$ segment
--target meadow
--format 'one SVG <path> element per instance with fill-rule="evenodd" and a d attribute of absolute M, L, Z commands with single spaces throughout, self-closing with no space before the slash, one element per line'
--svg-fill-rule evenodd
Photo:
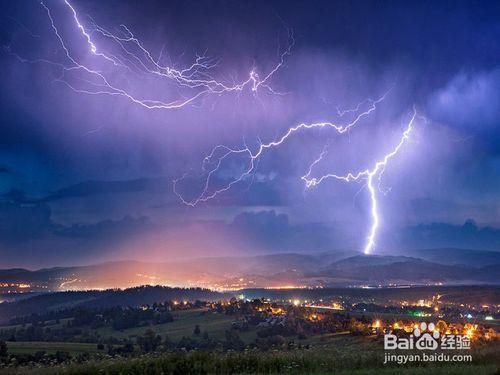
<path fill-rule="evenodd" d="M 126 374 L 237 374 L 400 374 L 404 371 L 405 374 L 468 374 L 473 373 L 477 375 L 498 373 L 498 348 L 493 351 L 489 350 L 474 351 L 474 362 L 469 364 L 449 364 L 423 363 L 416 366 L 410 366 L 392 365 L 388 367 L 383 365 L 379 351 L 363 347 L 358 345 L 339 346 L 335 349 L 330 345 L 326 348 L 311 347 L 310 349 L 298 351 L 270 351 L 265 353 L 254 351 L 246 351 L 242 353 L 227 353 L 196 351 L 186 353 L 182 352 L 169 353 L 157 355 L 146 355 L 139 358 L 127 359 L 110 358 L 97 361 L 89 361 L 82 364 L 76 364 L 57 366 L 49 368 L 31 368 L 3 369 L 4 374 L 107 374 L 111 375 Z"/>
<path fill-rule="evenodd" d="M 187 310 L 176 311 L 174 315 L 175 320 L 169 323 L 157 324 L 151 327 L 156 333 L 162 337 L 166 335 L 173 340 L 178 340 L 184 337 L 192 336 L 195 326 L 198 325 L 202 332 L 207 332 L 212 337 L 222 339 L 226 330 L 229 329 L 234 318 L 233 316 L 212 312 L 207 312 L 206 309 L 191 309 Z M 98 328 L 98 333 L 104 338 L 110 337 L 123 338 L 133 338 L 144 333 L 146 327 L 136 327 L 117 331 L 110 327 Z"/>
<path fill-rule="evenodd" d="M 384 352 L 381 339 L 375 336 L 355 336 L 347 332 L 336 332 L 311 336 L 301 339 L 297 337 L 287 337 L 287 342 L 294 341 L 299 347 L 261 351 L 257 349 L 246 349 L 242 352 L 215 350 L 206 351 L 202 350 L 185 351 L 181 350 L 171 352 L 145 354 L 135 358 L 109 357 L 104 349 L 99 350 L 96 344 L 69 342 L 7 342 L 8 348 L 11 353 L 35 353 L 42 350 L 48 353 L 63 351 L 76 355 L 91 352 L 95 356 L 81 363 L 62 364 L 46 367 L 36 365 L 16 368 L 3 368 L 0 373 L 11 374 L 142 374 L 331 374 L 400 374 L 403 368 L 405 374 L 471 374 L 477 375 L 498 373 L 500 366 L 500 346 L 498 342 L 472 349 L 473 363 L 420 363 L 409 365 L 383 365 Z M 178 311 L 174 322 L 146 327 L 140 327 L 117 331 L 106 328 L 99 329 L 103 338 L 111 335 L 115 337 L 132 338 L 143 333 L 145 329 L 151 328 L 161 336 L 167 335 L 175 340 L 185 337 L 195 338 L 194 327 L 198 324 L 202 332 L 207 332 L 209 336 L 222 338 L 235 317 L 222 314 L 204 312 L 200 310 Z M 241 337 L 247 344 L 256 339 L 256 329 L 251 329 L 241 333 Z"/>

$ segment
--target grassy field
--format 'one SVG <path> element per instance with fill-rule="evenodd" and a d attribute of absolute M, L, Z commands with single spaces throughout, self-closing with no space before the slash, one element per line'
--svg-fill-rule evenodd
<path fill-rule="evenodd" d="M 73 319 L 71 318 L 63 318 L 65 319 L 60 319 L 58 323 L 54 320 L 44 322 L 44 328 L 56 328 L 61 327 L 69 321 Z M 19 324 L 17 325 L 6 325 L 0 326 L 0 332 L 9 330 L 14 329 L 26 328 L 31 326 L 33 324 L 29 323 L 28 323 L 24 325 Z"/>
<path fill-rule="evenodd" d="M 374 336 L 369 337 L 355 336 L 343 333 L 310 336 L 299 342 L 310 345 L 308 349 L 294 350 L 270 350 L 265 352 L 254 350 L 247 350 L 243 352 L 207 352 L 199 350 L 190 352 L 175 352 L 144 355 L 138 358 L 127 359 L 121 358 L 94 360 L 81 364 L 74 364 L 43 368 L 30 368 L 2 369 L 0 373 L 13 374 L 131 374 L 152 374 L 286 374 L 413 374 L 418 375 L 431 374 L 465 374 L 470 375 L 497 374 L 500 368 L 500 343 L 491 344 L 487 346 L 477 347 L 469 352 L 473 357 L 473 363 L 441 363 L 423 362 L 404 365 L 383 365 L 384 353 L 381 341 Z M 33 351 L 44 350 L 49 351 L 64 350 L 76 354 L 84 352 L 98 352 L 95 344 L 61 343 L 9 343 L 9 350 L 22 351 Z"/>
<path fill-rule="evenodd" d="M 45 368 L 4 369 L 6 374 L 107 374 L 112 375 L 125 374 L 129 375 L 156 374 L 293 374 L 411 374 L 419 375 L 430 374 L 463 374 L 486 375 L 498 373 L 499 367 L 498 351 L 474 351 L 474 363 L 434 363 L 430 362 L 407 365 L 398 365 L 384 366 L 379 351 L 368 350 L 362 345 L 350 347 L 341 346 L 335 349 L 324 350 L 316 348 L 305 350 L 260 352 L 256 351 L 248 351 L 241 353 L 225 353 L 196 351 L 187 353 L 179 352 L 156 355 L 149 355 L 132 359 L 107 359 L 96 362 L 92 361 L 82 364 L 75 364 Z"/>
<path fill-rule="evenodd" d="M 231 328 L 231 324 L 236 317 L 217 313 L 205 313 L 203 309 L 194 310 L 176 311 L 174 314 L 175 321 L 167 323 L 152 325 L 121 330 L 116 330 L 110 327 L 106 327 L 95 329 L 88 327 L 82 327 L 82 330 L 92 331 L 96 331 L 102 339 L 113 337 L 120 339 L 125 338 L 133 338 L 144 333 L 148 328 L 152 329 L 163 338 L 168 335 L 171 340 L 175 341 L 180 339 L 185 336 L 188 337 L 193 336 L 193 332 L 196 325 L 199 325 L 202 333 L 207 332 L 211 338 L 223 339 L 225 331 Z M 59 323 L 55 323 L 55 321 L 45 322 L 43 328 L 60 328 L 72 319 L 61 319 Z M 252 342 L 255 338 L 255 331 L 251 332 L 247 332 L 243 335 L 246 342 Z M 0 326 L 0 330 L 21 329 L 21 325 Z M 9 343 L 14 349 L 21 343 Z M 33 351 L 40 350 L 37 346 Z M 24 326 L 29 327 L 30 323 Z M 75 341 L 79 341 L 77 336 Z M 39 344 L 43 347 L 43 342 Z"/>
<path fill-rule="evenodd" d="M 87 353 L 105 353 L 106 351 L 97 349 L 97 344 L 91 343 L 65 342 L 7 342 L 9 352 L 13 354 L 34 354 L 40 351 L 44 351 L 48 353 L 54 353 L 57 351 L 66 351 L 72 354 Z M 332 349 L 337 347 L 348 348 L 361 344 L 366 348 L 376 346 L 369 339 L 361 337 L 353 337 L 344 332 L 313 336 L 300 341 L 295 337 L 288 337 L 289 340 L 293 340 L 304 345 L 310 345 L 316 349 L 325 350 Z M 246 341 L 251 342 L 256 336 L 255 331 L 243 332 L 240 336 Z M 192 331 L 186 327 L 182 332 L 179 338 L 183 336 L 190 337 L 195 337 Z M 218 334 L 223 336 L 224 330 L 218 330 L 211 333 L 218 332 Z"/>
<path fill-rule="evenodd" d="M 57 351 L 66 351 L 72 354 L 87 353 L 91 353 L 104 352 L 97 349 L 97 345 L 92 343 L 80 343 L 58 342 L 7 342 L 8 349 L 10 353 L 15 354 L 33 354 L 39 351 L 44 351 L 48 353 L 54 353 Z"/>
<path fill-rule="evenodd" d="M 144 333 L 148 328 L 152 329 L 163 338 L 168 335 L 171 340 L 177 341 L 184 337 L 194 337 L 194 326 L 199 325 L 202 333 L 207 332 L 211 338 L 224 339 L 225 330 L 230 329 L 231 325 L 235 318 L 232 316 L 222 314 L 214 313 L 203 314 L 204 310 L 193 310 L 179 311 L 175 313 L 175 321 L 168 323 L 127 329 L 119 331 L 115 330 L 110 327 L 100 328 L 97 331 L 103 339 L 111 337 L 120 338 L 133 338 Z M 91 343 L 65 342 L 7 342 L 9 351 L 13 354 L 29 353 L 33 354 L 42 350 L 48 353 L 53 353 L 59 350 L 69 352 L 73 354 L 88 352 L 92 353 L 101 352 L 97 348 L 97 344 Z M 252 330 L 247 332 L 242 333 L 241 337 L 247 344 L 256 339 L 256 331 Z M 55 328 L 64 324 L 69 319 L 64 319 L 58 324 L 50 324 L 44 327 Z M 21 328 L 21 326 L 6 326 L 2 329 Z"/>
<path fill-rule="evenodd" d="M 303 345 L 304 349 L 280 349 L 266 351 L 248 350 L 240 353 L 230 352 L 206 352 L 199 350 L 188 352 L 179 351 L 160 354 L 151 354 L 132 359 L 110 358 L 92 361 L 82 364 L 74 364 L 45 368 L 3 368 L 0 372 L 10 374 L 110 374 L 249 374 L 400 374 L 404 368 L 404 374 L 472 374 L 477 375 L 498 373 L 500 360 L 500 343 L 483 346 L 479 346 L 470 352 L 473 356 L 473 363 L 415 363 L 409 366 L 393 364 L 389 367 L 383 365 L 384 355 L 382 341 L 374 336 L 354 336 L 346 332 L 333 333 L 311 336 L 301 340 L 296 337 L 286 337 L 287 341 L 292 340 Z M 167 335 L 174 341 L 185 337 L 194 337 L 194 326 L 199 325 L 202 332 L 208 332 L 209 336 L 223 340 L 225 331 L 231 327 L 231 323 L 235 320 L 234 316 L 215 313 L 203 313 L 203 310 L 177 311 L 175 322 L 117 331 L 107 327 L 98 329 L 102 338 L 113 336 L 117 338 L 128 338 L 143 334 L 146 329 L 150 328 L 163 337 Z M 41 350 L 51 354 L 60 351 L 67 351 L 74 355 L 82 353 L 97 353 L 106 354 L 106 350 L 99 351 L 96 344 L 61 342 L 7 342 L 8 350 L 13 354 L 35 353 Z M 256 339 L 256 328 L 240 333 L 241 338 L 248 344 Z"/>
<path fill-rule="evenodd" d="M 146 329 L 150 328 L 163 337 L 167 334 L 173 340 L 179 340 L 184 336 L 188 337 L 193 336 L 193 332 L 196 325 L 200 326 L 201 332 L 207 332 L 212 337 L 222 339 L 226 330 L 230 329 L 232 320 L 233 322 L 236 317 L 217 313 L 206 313 L 201 309 L 193 310 L 179 311 L 174 313 L 175 319 L 173 322 L 155 325 L 147 327 L 140 327 L 128 329 L 120 331 L 115 330 L 109 327 L 98 329 L 99 334 L 103 337 L 132 338 L 138 335 L 142 335 Z"/>

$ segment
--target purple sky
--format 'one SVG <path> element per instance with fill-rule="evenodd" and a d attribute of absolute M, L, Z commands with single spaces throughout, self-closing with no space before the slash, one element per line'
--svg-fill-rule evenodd
<path fill-rule="evenodd" d="M 138 47 L 129 47 L 135 58 L 95 31 L 97 25 L 122 37 L 128 36 L 120 24 L 125 24 L 161 64 L 182 68 L 190 65 L 199 53 L 210 57 L 210 76 L 228 86 L 247 80 L 252 69 L 262 78 L 275 67 L 289 44 L 287 29 L 293 30 L 294 43 L 291 53 L 267 83 L 278 95 L 262 86 L 254 93 L 250 85 L 237 92 L 203 95 L 181 109 L 148 109 L 120 95 L 90 95 L 73 91 L 68 84 L 81 90 L 98 90 L 96 76 L 78 69 L 62 72 L 60 64 L 72 66 L 54 33 L 45 9 L 37 1 L 9 3 L 1 22 L 0 87 L 0 267 L 22 266 L 35 267 L 98 262 L 113 259 L 167 260 L 174 257 L 231 254 L 256 254 L 280 251 L 312 251 L 363 248 L 371 221 L 368 194 L 364 184 L 329 181 L 307 190 L 300 178 L 325 147 L 329 153 L 316 168 L 317 173 L 343 173 L 366 168 L 397 145 L 414 105 L 419 115 L 408 143 L 388 165 L 380 182 L 387 194 L 377 193 L 381 220 L 374 252 L 443 246 L 500 250 L 500 86 L 498 4 L 416 2 L 412 3 L 320 2 L 313 7 L 305 3 L 273 2 L 173 2 L 77 1 L 71 2 L 99 50 L 119 59 L 128 67 L 117 66 L 93 54 L 65 2 L 47 1 L 46 5 L 71 55 L 80 63 L 105 75 L 111 83 L 135 97 L 169 101 L 188 97 L 201 91 L 146 72 L 139 61 L 145 61 Z M 188 178 L 178 186 L 185 198 L 195 197 L 203 188 L 202 159 L 219 143 L 233 148 L 256 147 L 279 137 L 295 124 L 328 121 L 343 124 L 352 121 L 356 113 L 339 114 L 339 110 L 360 107 L 360 112 L 368 108 L 367 98 L 378 99 L 388 92 L 375 111 L 342 136 L 329 129 L 299 132 L 281 147 L 267 151 L 260 159 L 254 174 L 217 198 L 193 208 L 184 206 L 173 192 L 172 181 L 187 173 Z M 225 160 L 208 191 L 225 185 L 246 167 L 246 159 L 236 157 Z"/>

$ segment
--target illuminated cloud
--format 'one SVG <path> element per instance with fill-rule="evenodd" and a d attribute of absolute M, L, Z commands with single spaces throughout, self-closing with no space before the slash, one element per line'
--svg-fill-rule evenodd
<path fill-rule="evenodd" d="M 495 242 L 499 220 L 499 120 L 498 4 L 489 3 L 480 8 L 466 3 L 460 11 L 453 3 L 408 2 L 338 6 L 337 2 L 321 1 L 313 7 L 301 2 L 145 2 L 139 12 L 135 2 L 72 2 L 85 31 L 99 26 L 115 35 L 130 35 L 120 26 L 123 22 L 155 57 L 163 50 L 162 65 L 188 67 L 199 52 L 218 61 L 211 72 L 217 80 L 233 85 L 247 81 L 251 69 L 271 73 L 288 45 L 288 26 L 294 30 L 295 45 L 277 74 L 272 76 L 272 87 L 287 95 L 277 95 L 265 90 L 252 91 L 252 82 L 235 95 L 203 95 L 203 99 L 177 110 L 151 110 L 123 96 L 89 95 L 75 92 L 60 82 L 61 69 L 47 64 L 21 62 L 12 52 L 31 60 L 47 58 L 68 62 L 43 7 L 37 2 L 5 2 L 3 12 L 18 21 L 0 23 L 0 35 L 3 51 L 0 55 L 0 191 L 3 214 L 12 213 L 13 221 L 2 220 L 2 260 L 10 265 L 89 261 L 98 255 L 110 259 L 137 256 L 139 250 L 150 249 L 151 259 L 188 254 L 192 256 L 273 251 L 311 251 L 349 247 L 362 249 L 371 223 L 369 195 L 362 184 L 325 183 L 306 191 L 302 178 L 313 161 L 327 148 L 323 163 L 315 164 L 315 176 L 364 169 L 399 143 L 413 105 L 430 121 L 413 129 L 410 142 L 384 172 L 381 189 L 391 193 L 378 195 L 381 219 L 377 245 L 388 250 L 393 242 L 405 247 L 434 246 L 441 230 L 448 245 L 460 244 L 462 224 L 470 217 L 477 221 L 477 230 L 467 244 L 489 249 Z M 198 163 L 216 145 L 256 150 L 259 144 L 274 140 L 296 124 L 346 120 L 359 102 L 382 95 L 392 87 L 390 95 L 371 117 L 344 134 L 314 129 L 260 157 L 255 173 L 230 191 L 194 208 L 181 205 L 172 191 L 172 180 L 189 173 L 179 188 L 189 201 L 203 191 L 203 172 Z M 114 83 L 142 98 L 161 97 L 164 102 L 185 95 L 176 85 L 159 84 L 154 74 L 123 73 L 94 53 L 65 2 L 45 2 L 75 61 L 107 74 Z M 229 159 L 222 173 L 212 179 L 214 188 L 227 185 L 242 171 L 243 159 Z M 95 53 L 116 51 L 119 45 L 95 31 Z M 80 74 L 65 73 L 69 83 L 89 87 Z M 424 234 L 434 222 L 432 240 L 426 241 Z M 108 239 L 105 247 L 98 247 L 99 239 Z"/>
<path fill-rule="evenodd" d="M 489 71 L 475 72 L 461 72 L 448 82 L 443 88 L 439 89 L 432 94 L 429 101 L 429 106 L 435 119 L 441 121 L 448 123 L 453 126 L 469 127 L 476 132 L 480 132 L 486 130 L 490 130 L 500 122 L 500 68 Z"/>

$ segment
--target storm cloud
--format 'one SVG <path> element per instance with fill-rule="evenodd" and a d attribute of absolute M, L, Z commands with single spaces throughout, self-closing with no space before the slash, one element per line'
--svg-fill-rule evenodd
<path fill-rule="evenodd" d="M 0 24 L 0 38 L 3 48 L 0 58 L 0 238 L 2 258 L 0 266 L 22 264 L 26 266 L 53 265 L 141 257 L 159 261 L 169 257 L 296 251 L 362 249 L 371 220 L 368 194 L 364 184 L 329 181 L 307 190 L 301 178 L 324 150 L 324 158 L 314 167 L 314 174 L 366 169 L 396 145 L 414 107 L 419 115 L 411 139 L 387 167 L 380 181 L 379 203 L 381 231 L 377 240 L 377 250 L 441 246 L 458 246 L 499 250 L 500 204 L 500 68 L 497 61 L 500 54 L 499 4 L 491 2 L 478 7 L 471 2 L 437 3 L 429 1 L 389 3 L 321 1 L 314 5 L 285 1 L 231 2 L 149 1 L 141 2 L 73 1 L 84 25 L 91 26 L 92 20 L 108 30 L 120 33 L 125 23 L 160 62 L 177 67 L 188 66 L 204 50 L 214 64 L 214 77 L 228 84 L 245 81 L 253 69 L 262 76 L 276 66 L 293 30 L 294 46 L 268 84 L 274 89 L 205 96 L 185 108 L 173 110 L 147 109 L 121 96 L 77 94 L 61 81 L 62 74 L 72 84 L 86 87 L 88 76 L 41 60 L 62 61 L 66 58 L 50 26 L 45 9 L 35 2 L 8 2 L 3 12 L 17 22 L 3 20 Z M 343 125 L 356 119 L 355 108 L 366 110 L 369 101 L 387 95 L 374 112 L 342 136 L 329 129 L 299 132 L 281 146 L 263 153 L 253 173 L 222 194 L 193 208 L 183 204 L 173 189 L 173 181 L 185 176 L 175 187 L 187 201 L 203 193 L 208 166 L 203 160 L 216 145 L 256 150 L 260 143 L 275 140 L 296 124 L 328 120 Z M 47 3 L 72 53 L 80 60 L 110 75 L 113 82 L 141 98 L 168 100 L 185 95 L 185 89 L 140 73 L 140 69 L 121 70 L 92 56 L 64 3 Z M 230 182 L 248 167 L 249 159 L 242 155 L 226 158 L 206 189 L 210 193 Z M 101 37 L 99 48 L 110 47 Z"/>

